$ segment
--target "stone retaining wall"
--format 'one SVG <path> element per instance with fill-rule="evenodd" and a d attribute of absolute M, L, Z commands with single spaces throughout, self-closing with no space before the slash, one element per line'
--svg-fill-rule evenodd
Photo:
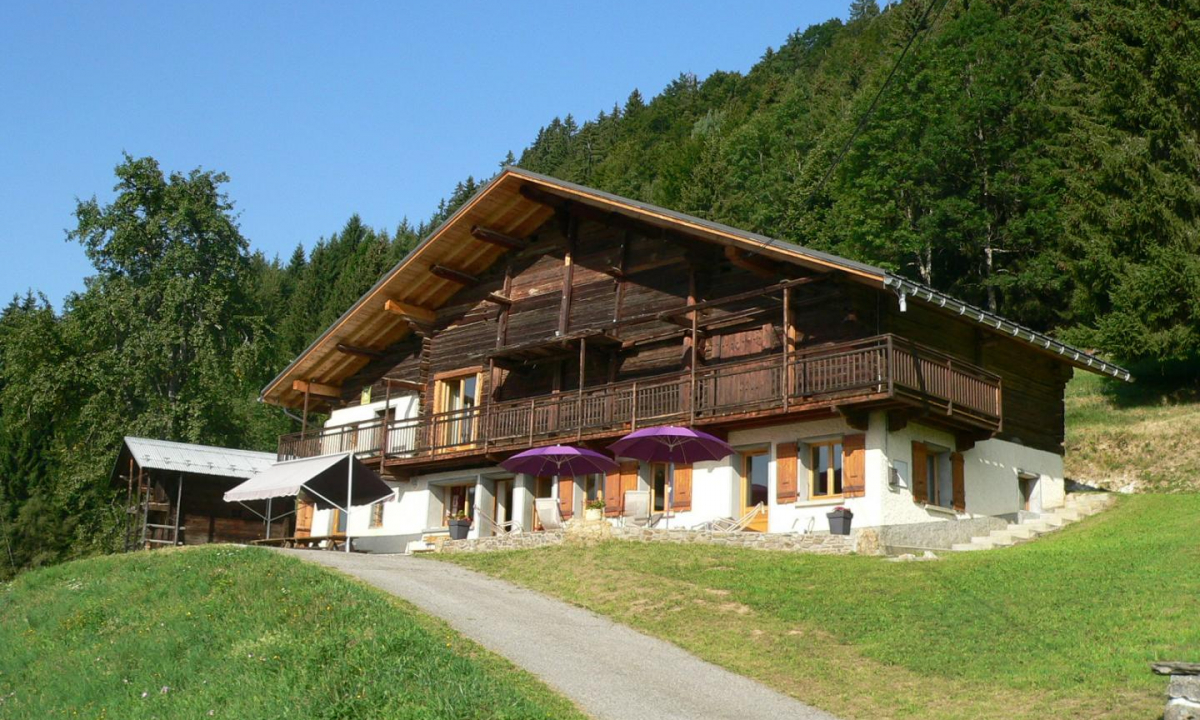
<path fill-rule="evenodd" d="M 872 528 L 860 529 L 849 536 L 833 535 L 825 533 L 793 534 L 740 532 L 730 533 L 626 527 L 615 527 L 606 521 L 590 522 L 573 521 L 568 523 L 564 531 L 513 534 L 477 539 L 443 542 L 441 552 L 483 552 L 528 549 L 550 545 L 569 544 L 590 545 L 610 539 L 643 542 L 668 542 L 680 544 L 706 544 L 753 549 L 822 554 L 881 554 L 879 534 Z"/>

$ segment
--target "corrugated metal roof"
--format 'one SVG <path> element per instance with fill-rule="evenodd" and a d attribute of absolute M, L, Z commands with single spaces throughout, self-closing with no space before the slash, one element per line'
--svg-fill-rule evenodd
<path fill-rule="evenodd" d="M 276 462 L 276 455 L 272 453 L 200 445 L 134 437 L 125 437 L 124 442 L 134 460 L 141 468 L 196 473 L 245 479 L 265 470 Z"/>

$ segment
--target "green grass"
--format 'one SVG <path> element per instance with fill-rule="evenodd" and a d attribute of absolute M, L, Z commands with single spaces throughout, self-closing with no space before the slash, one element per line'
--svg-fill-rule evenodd
<path fill-rule="evenodd" d="M 273 552 L 229 546 L 210 546 L 85 560 L 27 573 L 0 587 L 0 717 L 7 718 L 359 718 L 582 718 L 570 703 L 528 675 L 458 636 L 443 624 L 374 589 L 334 573 Z"/>
<path fill-rule="evenodd" d="M 1200 492 L 1200 405 L 1194 388 L 1182 387 L 1177 383 L 1155 382 L 1153 378 L 1140 378 L 1132 384 L 1107 379 L 1090 373 L 1078 372 L 1066 390 L 1066 473 L 1070 478 L 1113 490 L 1131 486 L 1141 492 Z"/>
<path fill-rule="evenodd" d="M 1147 662 L 1157 659 L 1200 660 L 1200 495 L 1155 495 L 1122 498 L 1115 508 L 1033 543 L 996 551 L 950 555 L 937 562 L 895 563 L 876 558 L 812 556 L 715 547 L 611 542 L 590 548 L 567 546 L 519 552 L 443 556 L 449 560 L 549 593 L 669 640 L 702 657 L 846 717 L 879 718 L 1157 718 L 1162 711 L 1164 680 L 1149 673 Z"/>

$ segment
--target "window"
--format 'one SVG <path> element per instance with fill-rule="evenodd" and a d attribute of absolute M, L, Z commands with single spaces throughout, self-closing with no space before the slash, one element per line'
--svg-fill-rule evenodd
<path fill-rule="evenodd" d="M 926 479 L 927 503 L 947 508 L 952 508 L 954 499 L 950 463 L 950 452 L 937 450 L 931 446 L 927 446 Z"/>
<path fill-rule="evenodd" d="M 842 479 L 843 446 L 840 440 L 811 444 L 811 475 L 810 498 L 814 499 L 839 497 L 843 494 Z"/>
<path fill-rule="evenodd" d="M 604 474 L 591 474 L 583 477 L 584 499 L 585 503 L 600 499 L 603 499 L 603 489 L 605 478 Z"/>
<path fill-rule="evenodd" d="M 473 519 L 475 500 L 475 484 L 467 485 L 449 486 L 444 489 L 444 502 L 443 525 L 448 526 L 448 520 L 461 512 L 469 519 Z"/>
<path fill-rule="evenodd" d="M 384 506 L 384 501 L 374 503 L 371 507 L 371 516 L 369 524 L 369 528 L 379 528 L 383 526 Z"/>
<path fill-rule="evenodd" d="M 334 517 L 335 534 L 345 534 L 347 527 L 347 514 L 339 509 L 333 509 Z"/>

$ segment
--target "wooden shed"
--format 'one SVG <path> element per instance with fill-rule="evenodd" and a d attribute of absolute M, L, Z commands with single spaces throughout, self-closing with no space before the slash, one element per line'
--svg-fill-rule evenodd
<path fill-rule="evenodd" d="M 269 453 L 132 437 L 125 437 L 111 476 L 111 482 L 126 491 L 125 549 L 219 542 L 246 542 L 263 537 L 266 530 L 263 519 L 247 507 L 223 501 L 223 494 L 270 466 L 276 461 L 275 453 Z M 274 521 L 271 534 L 290 534 L 293 516 Z"/>

